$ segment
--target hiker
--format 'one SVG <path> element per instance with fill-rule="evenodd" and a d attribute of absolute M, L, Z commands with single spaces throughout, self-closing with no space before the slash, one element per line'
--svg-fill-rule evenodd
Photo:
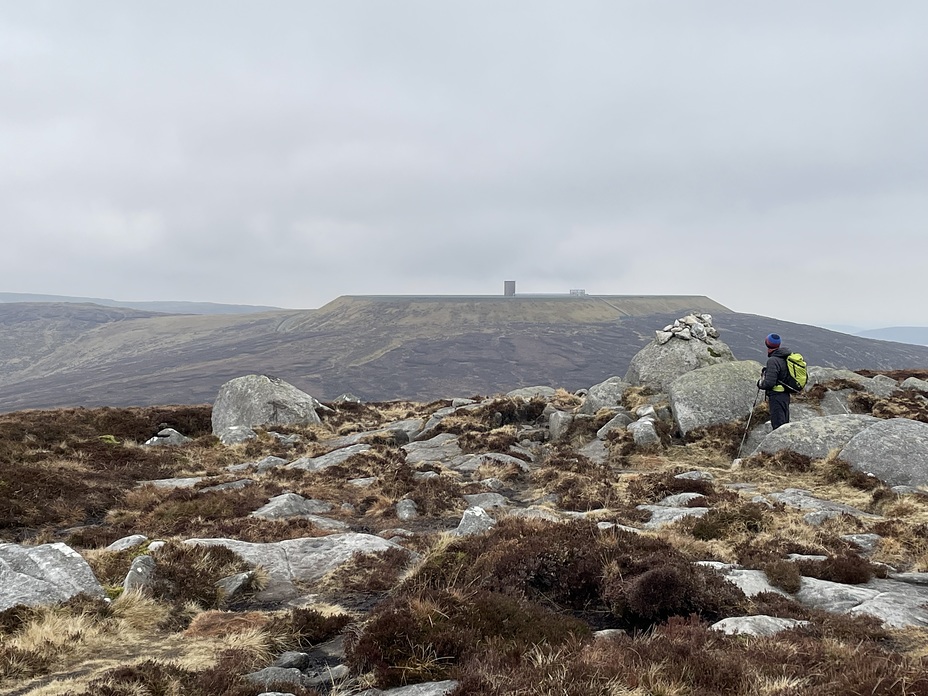
<path fill-rule="evenodd" d="M 757 383 L 758 389 L 765 391 L 765 397 L 769 404 L 771 425 L 773 430 L 789 422 L 790 393 L 782 383 L 787 377 L 788 373 L 786 358 L 792 352 L 781 344 L 781 338 L 778 334 L 770 333 L 765 340 L 768 356 L 766 367 L 762 369 L 761 377 Z"/>

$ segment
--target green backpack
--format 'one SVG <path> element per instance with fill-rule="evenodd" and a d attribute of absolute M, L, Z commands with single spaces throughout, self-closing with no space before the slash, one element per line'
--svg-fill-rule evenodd
<path fill-rule="evenodd" d="M 787 369 L 787 374 L 781 377 L 780 382 L 785 388 L 792 392 L 797 393 L 801 392 L 805 388 L 808 378 L 807 365 L 802 355 L 794 352 L 785 357 Z"/>

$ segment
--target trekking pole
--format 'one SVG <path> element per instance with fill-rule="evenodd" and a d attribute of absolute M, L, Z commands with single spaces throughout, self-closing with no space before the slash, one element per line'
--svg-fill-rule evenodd
<path fill-rule="evenodd" d="M 754 403 L 753 403 L 741 442 L 738 449 L 737 458 L 741 458 L 741 453 L 750 425 L 759 395 L 761 390 L 759 388 L 755 395 Z"/>

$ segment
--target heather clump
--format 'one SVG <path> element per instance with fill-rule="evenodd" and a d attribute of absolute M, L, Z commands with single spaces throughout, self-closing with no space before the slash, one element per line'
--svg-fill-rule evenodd
<path fill-rule="evenodd" d="M 461 664 L 474 657 L 483 646 L 492 645 L 496 652 L 518 656 L 537 644 L 557 646 L 575 637 L 589 635 L 589 628 L 582 621 L 559 614 L 541 605 L 484 589 L 452 592 L 435 589 L 423 589 L 412 594 L 403 594 L 384 603 L 373 611 L 360 634 L 349 638 L 346 653 L 349 664 L 356 670 L 374 672 L 379 687 L 386 688 L 408 684 L 452 678 Z"/>
<path fill-rule="evenodd" d="M 629 481 L 627 488 L 628 499 L 638 504 L 656 503 L 666 497 L 682 493 L 695 493 L 701 495 L 706 503 L 713 503 L 737 499 L 737 495 L 723 489 L 719 489 L 710 481 L 702 479 L 676 478 L 680 470 L 667 471 L 642 474 Z"/>

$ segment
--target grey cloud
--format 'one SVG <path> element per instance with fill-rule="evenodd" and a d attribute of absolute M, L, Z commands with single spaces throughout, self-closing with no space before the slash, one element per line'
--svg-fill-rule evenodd
<path fill-rule="evenodd" d="M 813 323 L 928 323 L 928 312 L 921 306 L 919 261 L 928 247 L 918 223 L 927 216 L 928 95 L 923 88 L 928 52 L 921 35 L 928 8 L 913 0 L 880 7 L 860 1 L 808 3 L 470 2 L 94 2 L 7 3 L 0 8 L 0 61 L 17 69 L 0 71 L 0 224 L 15 243 L 0 259 L 6 290 L 151 299 L 187 299 L 315 307 L 340 294 L 370 292 L 497 292 L 503 279 L 516 278 L 520 288 L 546 292 L 582 286 L 599 293 L 705 293 L 735 309 Z M 794 309 L 777 297 L 782 284 L 807 300 Z M 800 259 L 790 262 L 784 240 L 802 240 Z"/>

